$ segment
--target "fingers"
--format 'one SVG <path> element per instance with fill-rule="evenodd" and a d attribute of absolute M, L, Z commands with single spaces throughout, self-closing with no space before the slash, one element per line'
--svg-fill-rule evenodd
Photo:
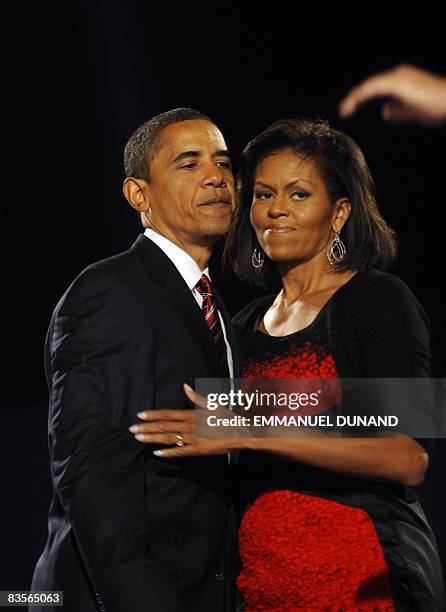
<path fill-rule="evenodd" d="M 430 123 L 440 122 L 446 116 L 446 79 L 410 65 L 402 64 L 390 70 L 371 76 L 352 89 L 340 103 L 338 108 L 339 114 L 343 119 L 355 113 L 360 105 L 378 97 L 384 97 L 391 98 L 389 105 L 384 105 L 383 114 L 385 119 L 395 121 L 420 121 Z"/>
<path fill-rule="evenodd" d="M 175 421 L 181 422 L 186 421 L 190 421 L 194 419 L 194 412 L 187 410 L 163 409 L 159 410 L 151 410 L 138 412 L 137 417 L 146 422 Z M 192 403 L 201 408 L 207 408 L 207 398 L 199 394 L 188 385 L 184 383 L 183 387 L 186 395 Z"/>
<path fill-rule="evenodd" d="M 223 440 L 205 440 L 207 441 L 186 444 L 182 447 L 175 446 L 171 448 L 163 449 L 158 449 L 152 452 L 156 456 L 164 458 L 174 457 L 195 456 L 225 454 L 228 449 L 227 443 Z"/>
<path fill-rule="evenodd" d="M 195 410 L 184 410 L 163 409 L 159 410 L 154 410 L 142 411 L 136 414 L 143 422 L 137 423 L 129 427 L 129 431 L 134 434 L 135 439 L 143 443 L 174 445 L 178 442 L 177 436 L 180 434 L 185 444 L 184 448 L 176 446 L 169 450 L 169 454 L 159 456 L 178 456 L 183 449 L 187 447 L 186 454 L 191 455 L 196 454 L 197 450 L 194 448 L 193 443 L 196 439 L 195 431 L 196 427 L 196 419 L 198 412 Z M 184 384 L 184 390 L 186 395 L 190 401 L 200 408 L 207 408 L 207 398 L 198 393 L 188 385 Z M 198 454 L 207 454 L 201 450 Z"/>
<path fill-rule="evenodd" d="M 152 434 L 167 433 L 171 432 L 176 433 L 180 432 L 191 433 L 195 428 L 195 419 L 186 419 L 181 421 L 166 421 L 168 420 L 153 421 L 146 423 L 139 423 L 131 426 L 129 429 L 132 433 L 137 434 L 141 433 L 148 434 Z"/>
<path fill-rule="evenodd" d="M 421 122 L 427 125 L 431 124 L 435 124 L 435 118 L 429 112 L 421 110 L 410 105 L 396 102 L 390 102 L 384 105 L 382 111 L 382 116 L 384 120 L 391 122 L 398 123 Z"/>
<path fill-rule="evenodd" d="M 140 442 L 146 443 L 176 444 L 178 440 L 177 436 L 180 435 L 185 443 L 191 443 L 195 438 L 195 411 L 187 410 L 152 410 L 138 413 L 138 416 L 147 422 L 137 423 L 129 427 L 129 431 L 134 434 L 135 439 Z"/>
<path fill-rule="evenodd" d="M 181 447 L 176 446 L 171 448 L 165 449 L 158 449 L 152 452 L 155 456 L 165 458 L 173 457 L 190 456 L 196 456 L 203 453 L 197 452 L 195 445 L 192 444 Z"/>
<path fill-rule="evenodd" d="M 198 393 L 188 385 L 184 382 L 183 386 L 185 393 L 189 400 L 197 406 L 201 408 L 207 408 L 207 398 L 203 396 Z"/>
<path fill-rule="evenodd" d="M 139 433 L 134 436 L 137 441 L 144 443 L 155 444 L 176 445 L 180 438 L 184 444 L 191 444 L 194 440 L 192 435 L 183 432 L 180 434 L 176 433 L 166 433 L 162 434 L 158 433 Z"/>
<path fill-rule="evenodd" d="M 343 118 L 349 117 L 355 113 L 359 106 L 376 98 L 387 96 L 397 96 L 400 94 L 398 86 L 398 80 L 394 78 L 393 74 L 389 71 L 380 73 L 370 77 L 352 89 L 343 100 L 339 103 L 339 115 Z"/>
<path fill-rule="evenodd" d="M 189 418 L 190 412 L 186 410 L 164 409 L 159 410 L 152 410 L 144 411 L 137 413 L 137 417 L 145 421 L 154 421 L 163 420 L 170 421 L 174 420 L 181 421 Z"/>
<path fill-rule="evenodd" d="M 382 116 L 384 120 L 391 121 L 399 121 L 401 122 L 414 120 L 419 118 L 419 113 L 413 108 L 395 101 L 396 102 L 390 102 L 385 104 L 382 109 Z"/>

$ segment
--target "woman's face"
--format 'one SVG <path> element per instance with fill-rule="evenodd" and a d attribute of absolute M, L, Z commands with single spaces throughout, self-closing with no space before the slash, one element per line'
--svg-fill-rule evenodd
<path fill-rule="evenodd" d="M 343 198 L 332 204 L 329 199 L 324 182 L 314 161 L 309 158 L 305 160 L 294 152 L 285 150 L 264 158 L 257 167 L 254 175 L 253 196 L 250 218 L 260 245 L 269 258 L 279 263 L 293 263 L 298 264 L 312 259 L 320 254 L 322 261 L 326 263 L 325 251 L 333 235 L 332 229 L 340 229 L 348 216 L 350 205 L 347 199 Z"/>

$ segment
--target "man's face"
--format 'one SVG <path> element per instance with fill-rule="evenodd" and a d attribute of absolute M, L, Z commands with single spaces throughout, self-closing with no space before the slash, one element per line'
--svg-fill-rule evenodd
<path fill-rule="evenodd" d="M 147 215 L 150 227 L 181 246 L 213 244 L 228 232 L 232 219 L 236 201 L 233 175 L 229 156 L 223 136 L 216 126 L 205 120 L 188 120 L 169 125 L 161 131 L 160 148 L 150 165 L 149 180 L 145 185 L 144 189 L 150 208 Z"/>

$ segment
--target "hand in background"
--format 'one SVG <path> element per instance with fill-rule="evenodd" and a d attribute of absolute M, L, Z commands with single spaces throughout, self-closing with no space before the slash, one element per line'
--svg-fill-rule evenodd
<path fill-rule="evenodd" d="M 349 117 L 356 113 L 360 105 L 364 103 L 380 97 L 391 98 L 382 105 L 382 117 L 389 122 L 416 122 L 431 126 L 436 125 L 446 120 L 446 77 L 440 76 L 410 65 L 400 65 L 387 71 L 371 76 L 352 89 L 339 104 L 339 115 L 343 118 Z"/>

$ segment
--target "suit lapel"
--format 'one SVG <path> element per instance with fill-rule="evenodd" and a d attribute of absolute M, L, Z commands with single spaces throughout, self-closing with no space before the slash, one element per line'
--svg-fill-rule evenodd
<path fill-rule="evenodd" d="M 234 327 L 232 323 L 231 318 L 221 297 L 218 292 L 214 288 L 215 301 L 224 321 L 226 333 L 226 337 L 230 345 L 232 353 L 234 377 L 237 378 L 239 375 L 241 365 L 240 360 L 240 350 L 239 341 Z"/>
<path fill-rule="evenodd" d="M 195 340 L 210 366 L 210 370 L 215 372 L 216 378 L 220 368 L 217 355 L 210 332 L 203 315 L 191 291 L 173 263 L 155 243 L 141 234 L 130 249 L 135 250 L 142 261 L 148 274 L 159 282 L 163 287 L 163 295 L 181 318 Z"/>

